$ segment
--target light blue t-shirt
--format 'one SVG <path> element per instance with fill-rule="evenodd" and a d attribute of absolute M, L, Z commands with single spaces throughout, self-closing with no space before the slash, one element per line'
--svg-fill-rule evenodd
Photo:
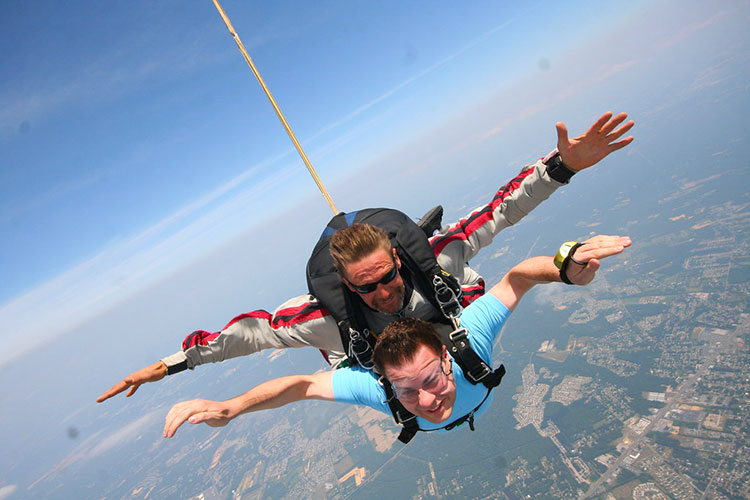
<path fill-rule="evenodd" d="M 476 352 L 488 365 L 492 366 L 492 344 L 510 314 L 509 309 L 493 295 L 488 293 L 472 303 L 460 314 L 460 324 L 467 330 L 470 343 Z M 335 401 L 369 406 L 390 415 L 391 413 L 387 403 L 384 388 L 379 384 L 377 376 L 371 371 L 356 366 L 334 370 L 332 380 L 333 392 Z M 438 429 L 468 414 L 480 404 L 488 391 L 483 384 L 473 385 L 466 379 L 460 366 L 454 360 L 452 364 L 457 394 L 452 415 L 447 421 L 438 424 L 434 424 L 420 417 L 416 417 L 419 427 L 424 430 Z M 490 396 L 475 415 L 481 415 L 491 400 Z"/>

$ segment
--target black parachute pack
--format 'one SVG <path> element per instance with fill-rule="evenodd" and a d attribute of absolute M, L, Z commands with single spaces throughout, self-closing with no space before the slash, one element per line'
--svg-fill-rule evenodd
<path fill-rule="evenodd" d="M 397 210 L 382 208 L 371 208 L 349 213 L 340 213 L 331 219 L 317 243 L 307 264 L 307 277 L 308 289 L 336 320 L 341 336 L 342 343 L 350 364 L 363 366 L 368 369 L 372 368 L 371 355 L 376 339 L 370 332 L 363 312 L 367 307 L 359 296 L 345 286 L 336 270 L 329 250 L 330 238 L 336 232 L 357 223 L 369 224 L 385 230 L 402 264 L 400 274 L 433 305 L 435 311 L 432 318 L 423 318 L 431 321 L 450 325 L 450 317 L 460 313 L 461 286 L 456 279 L 440 268 L 423 230 L 405 214 Z"/>
<path fill-rule="evenodd" d="M 387 232 L 402 264 L 400 274 L 430 302 L 435 310 L 434 317 L 424 319 L 453 326 L 454 330 L 448 335 L 442 336 L 442 340 L 469 380 L 473 384 L 483 383 L 490 390 L 500 384 L 505 371 L 502 365 L 494 372 L 472 349 L 466 336 L 466 331 L 458 327 L 457 316 L 460 311 L 461 287 L 455 278 L 440 268 L 425 233 L 432 233 L 434 228 L 422 228 L 400 211 L 383 208 L 371 208 L 349 213 L 341 213 L 333 217 L 323 232 L 307 264 L 307 277 L 308 289 L 336 320 L 349 364 L 373 369 L 372 352 L 376 339 L 368 327 L 363 311 L 367 307 L 358 295 L 347 288 L 335 268 L 329 249 L 330 238 L 336 232 L 357 223 L 364 223 L 379 227 Z M 407 411 L 395 397 L 389 381 L 381 376 L 380 382 L 384 385 L 389 406 L 396 422 L 404 426 L 398 438 L 407 444 L 419 429 L 414 415 Z M 447 425 L 448 429 L 468 421 L 473 431 L 473 415 L 481 404 L 470 413 Z"/>

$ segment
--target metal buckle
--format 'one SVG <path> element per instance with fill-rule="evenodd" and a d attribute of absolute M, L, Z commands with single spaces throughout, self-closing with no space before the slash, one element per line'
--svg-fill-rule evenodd
<path fill-rule="evenodd" d="M 466 329 L 459 327 L 454 330 L 449 334 L 449 338 L 452 342 L 456 343 L 459 341 L 465 341 L 468 337 Z"/>
<path fill-rule="evenodd" d="M 449 340 L 453 343 L 452 350 L 456 349 L 456 344 L 459 344 L 462 349 L 469 344 L 467 332 L 465 328 L 457 328 L 449 334 Z M 480 358 L 481 363 L 480 368 L 480 373 L 476 375 L 470 371 L 465 371 L 465 375 L 471 381 L 476 383 L 480 382 L 492 372 L 491 368 Z"/>
<path fill-rule="evenodd" d="M 409 412 L 410 417 L 405 419 L 402 418 L 400 410 L 396 410 L 395 413 L 395 417 L 397 421 L 399 424 L 403 424 L 407 422 L 415 419 L 417 417 L 413 414 Z"/>
<path fill-rule="evenodd" d="M 440 276 L 436 274 L 433 277 L 433 287 L 435 291 L 435 297 L 444 316 L 451 319 L 460 312 L 460 306 L 457 295 L 452 288 L 450 288 Z"/>
<path fill-rule="evenodd" d="M 480 382 L 487 376 L 491 373 L 490 368 L 484 363 L 482 363 L 481 368 L 482 366 L 481 375 L 476 377 L 469 371 L 465 372 L 466 377 L 470 379 L 474 382 Z"/>
<path fill-rule="evenodd" d="M 349 356 L 357 360 L 357 363 L 364 368 L 370 370 L 374 368 L 374 363 L 372 360 L 372 349 L 364 336 L 358 331 L 351 328 L 349 330 L 350 341 L 349 350 Z"/>

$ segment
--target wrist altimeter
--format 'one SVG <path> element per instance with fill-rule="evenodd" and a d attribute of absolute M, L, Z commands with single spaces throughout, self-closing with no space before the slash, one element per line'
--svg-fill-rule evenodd
<path fill-rule="evenodd" d="M 559 270 L 560 277 L 563 282 L 570 285 L 574 284 L 569 279 L 567 275 L 567 269 L 571 261 L 578 265 L 585 266 L 586 263 L 574 259 L 573 256 L 575 251 L 584 244 L 576 241 L 565 241 L 560 247 L 554 258 L 554 264 Z"/>

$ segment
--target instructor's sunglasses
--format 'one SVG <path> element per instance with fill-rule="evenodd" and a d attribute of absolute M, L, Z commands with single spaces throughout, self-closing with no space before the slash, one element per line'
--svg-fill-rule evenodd
<path fill-rule="evenodd" d="M 396 265 L 395 260 L 392 256 L 393 268 L 377 281 L 360 285 L 355 285 L 347 279 L 347 283 L 358 293 L 363 294 L 368 294 L 374 292 L 379 284 L 386 285 L 393 281 L 398 273 L 398 268 Z"/>

